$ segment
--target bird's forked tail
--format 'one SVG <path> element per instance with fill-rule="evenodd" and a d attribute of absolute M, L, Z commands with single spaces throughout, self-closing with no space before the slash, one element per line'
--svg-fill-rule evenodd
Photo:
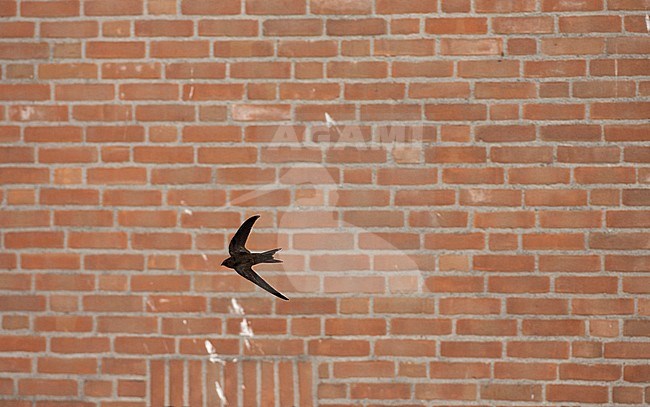
<path fill-rule="evenodd" d="M 280 263 L 283 261 L 276 259 L 273 257 L 275 253 L 281 250 L 281 248 L 271 250 L 260 253 L 256 253 L 255 260 L 255 264 L 262 263 Z"/>

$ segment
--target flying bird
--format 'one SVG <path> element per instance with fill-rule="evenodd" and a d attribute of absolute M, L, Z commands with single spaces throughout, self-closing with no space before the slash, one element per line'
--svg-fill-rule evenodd
<path fill-rule="evenodd" d="M 245 245 L 253 225 L 260 216 L 256 215 L 246 220 L 239 228 L 231 240 L 229 246 L 229 251 L 230 257 L 224 260 L 220 265 L 233 269 L 240 275 L 270 293 L 284 300 L 290 300 L 285 296 L 279 292 L 259 276 L 252 268 L 252 266 L 261 263 L 281 263 L 281 261 L 274 258 L 272 256 L 282 248 L 278 248 L 260 253 L 253 253 L 246 249 Z"/>

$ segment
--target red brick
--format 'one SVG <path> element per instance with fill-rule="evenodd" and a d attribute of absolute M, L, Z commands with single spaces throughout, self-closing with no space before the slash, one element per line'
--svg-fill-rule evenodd
<path fill-rule="evenodd" d="M 125 233 L 115 232 L 71 232 L 68 236 L 68 247 L 73 248 L 94 248 L 117 249 L 126 249 L 127 245 L 127 236 Z"/>
<path fill-rule="evenodd" d="M 462 319 L 457 321 L 457 334 L 462 335 L 493 336 L 515 336 L 517 330 L 516 321 L 512 320 L 472 320 Z"/>
<path fill-rule="evenodd" d="M 519 298 L 509 298 L 506 304 L 507 312 L 514 315 L 523 314 L 559 315 L 568 313 L 568 304 L 567 300 L 561 299 L 548 299 L 540 298 L 542 299 Z"/>
<path fill-rule="evenodd" d="M 40 147 L 38 156 L 41 163 L 89 163 L 97 161 L 98 156 L 96 148 L 92 147 L 76 147 L 54 148 L 48 148 Z"/>
<path fill-rule="evenodd" d="M 377 18 L 371 19 L 338 19 L 328 20 L 326 23 L 326 30 L 328 35 L 333 36 L 340 36 L 351 35 L 355 36 L 362 35 L 381 35 L 386 33 L 386 24 L 385 20 Z"/>
<path fill-rule="evenodd" d="M 31 360 L 23 357 L 16 358 L 10 357 L 2 357 L 0 360 L 0 366 L 4 372 L 28 373 L 31 372 Z"/>
<path fill-rule="evenodd" d="M 86 53 L 89 58 L 100 58 L 104 59 L 121 58 L 140 58 L 144 57 L 145 51 L 145 43 L 137 41 L 131 42 L 121 42 L 99 41 L 89 41 L 86 45 Z"/>
<path fill-rule="evenodd" d="M 442 178 L 444 183 L 449 184 L 499 184 L 503 183 L 504 177 L 504 171 L 500 168 L 489 168 L 447 168 L 443 169 L 443 174 Z"/>
<path fill-rule="evenodd" d="M 405 399 L 410 397 L 410 387 L 405 383 L 391 383 L 387 384 L 371 383 L 352 383 L 350 391 L 352 399 Z"/>
<path fill-rule="evenodd" d="M 595 381 L 613 381 L 618 380 L 621 376 L 621 367 L 616 365 L 601 364 L 595 365 L 565 364 L 561 364 L 559 369 L 560 379 Z"/>
<path fill-rule="evenodd" d="M 258 33 L 258 25 L 256 20 L 238 20 L 200 20 L 198 26 L 198 32 L 200 36 L 217 36 L 240 37 L 256 36 Z"/>
<path fill-rule="evenodd" d="M 641 404 L 642 403 L 643 395 L 642 389 L 637 387 L 614 387 L 612 397 L 613 395 L 613 401 L 616 403 Z"/>
<path fill-rule="evenodd" d="M 535 139 L 534 127 L 530 126 L 508 125 L 480 125 L 476 127 L 476 136 L 478 140 L 488 142 L 498 142 L 529 141 Z"/>
<path fill-rule="evenodd" d="M 649 47 L 648 42 L 645 38 L 639 37 L 640 38 L 628 37 L 618 37 L 614 38 L 607 38 L 607 52 L 617 54 L 647 54 Z"/>
<path fill-rule="evenodd" d="M 505 3 L 493 0 L 477 0 L 476 5 L 476 11 L 479 13 L 504 13 L 527 12 L 535 11 L 535 4 L 534 0 L 527 0 L 511 3 Z"/>
<path fill-rule="evenodd" d="M 55 353 L 71 354 L 82 353 L 87 353 L 89 354 L 109 351 L 110 346 L 108 338 L 96 337 L 98 338 L 85 338 L 63 337 L 57 337 L 51 339 L 51 351 Z"/>
<path fill-rule="evenodd" d="M 493 19 L 493 29 L 495 33 L 502 34 L 543 34 L 552 33 L 554 28 L 553 18 L 549 16 L 544 17 L 498 17 Z"/>
<path fill-rule="evenodd" d="M 650 200 L 650 192 L 646 189 L 627 189 L 623 191 L 623 204 L 631 206 L 640 206 L 647 205 Z"/>
<path fill-rule="evenodd" d="M 359 63 L 346 62 L 340 61 L 342 62 L 329 62 L 327 65 L 327 76 L 333 78 L 385 78 L 387 75 L 387 65 L 385 62 L 365 61 L 357 62 Z"/>
<path fill-rule="evenodd" d="M 527 384 L 502 384 L 497 383 L 493 384 L 486 384 L 481 386 L 480 392 L 482 399 L 495 400 L 524 401 L 540 401 L 543 399 L 542 392 L 542 386 Z"/>
<path fill-rule="evenodd" d="M 0 297 L 2 300 L 2 304 L 0 304 L 0 308 L 4 311 L 45 311 L 45 298 L 42 296 L 20 295 L 4 295 Z"/>
<path fill-rule="evenodd" d="M 486 106 L 481 104 L 439 104 L 435 105 L 425 105 L 425 114 L 428 120 L 443 121 L 459 121 L 463 120 L 478 121 L 486 119 Z"/>
<path fill-rule="evenodd" d="M 499 299 L 491 298 L 447 298 L 440 301 L 440 313 L 445 315 L 466 314 L 474 314 L 478 315 L 493 314 L 499 314 L 501 307 Z"/>
<path fill-rule="evenodd" d="M 85 15 L 98 16 L 131 15 L 143 14 L 143 1 L 141 0 L 132 1 L 128 0 L 116 0 L 115 2 L 107 3 L 100 0 L 93 0 L 87 2 L 84 6 Z"/>
<path fill-rule="evenodd" d="M 507 344 L 507 352 L 508 356 L 519 358 L 521 358 L 567 359 L 569 354 L 569 347 L 567 342 L 555 341 L 547 341 L 543 342 L 537 341 L 512 341 Z"/>
<path fill-rule="evenodd" d="M 28 43 L 11 42 L 0 44 L 0 58 L 13 60 L 30 59 L 46 59 L 49 55 L 49 49 L 46 43 Z"/>
<path fill-rule="evenodd" d="M 531 212 L 512 211 L 514 212 L 477 212 L 475 215 L 474 223 L 476 227 L 483 228 L 530 228 L 534 226 L 535 222 L 535 214 Z"/>
<path fill-rule="evenodd" d="M 205 58 L 210 56 L 210 42 L 201 40 L 193 41 L 185 40 L 183 41 L 155 41 L 150 44 L 150 56 L 154 58 Z"/>
<path fill-rule="evenodd" d="M 365 121 L 381 121 L 418 120 L 421 116 L 421 108 L 419 105 L 411 104 L 406 105 L 364 105 L 361 109 L 361 119 Z"/>
<path fill-rule="evenodd" d="M 309 353 L 313 355 L 326 356 L 363 356 L 369 354 L 369 345 L 367 341 L 361 340 L 349 340 L 327 339 L 319 339 L 317 340 L 313 340 L 308 342 Z"/>
<path fill-rule="evenodd" d="M 621 18 L 618 16 L 603 16 L 580 16 L 560 17 L 560 31 L 564 32 L 577 33 L 611 32 L 621 32 Z"/>
<path fill-rule="evenodd" d="M 31 276 L 25 275 L 20 275 L 4 273 L 2 275 L 3 280 L 0 284 L 0 287 L 5 290 L 28 290 L 31 285 Z M 10 269 L 15 267 L 16 261 L 16 256 L 12 254 L 7 254 L 0 256 L 0 260 L 3 269 Z"/>
<path fill-rule="evenodd" d="M 605 269 L 609 271 L 621 271 L 640 272 L 650 270 L 650 257 L 641 255 L 637 256 L 632 255 L 628 256 L 620 255 L 607 255 L 605 259 Z"/>
<path fill-rule="evenodd" d="M 133 248 L 138 249 L 176 250 L 189 249 L 191 245 L 191 235 L 180 233 L 134 233 L 132 236 L 132 244 Z"/>
<path fill-rule="evenodd" d="M 535 96 L 535 88 L 532 84 L 526 83 L 499 83 L 488 82 L 484 83 L 477 83 L 475 91 L 477 98 L 494 99 L 512 99 L 531 98 Z M 507 70 L 500 66 L 495 68 L 502 74 L 506 73 Z M 485 73 L 484 66 L 480 66 L 480 72 Z M 518 67 L 514 67 L 518 70 Z"/>
<path fill-rule="evenodd" d="M 468 97 L 470 92 L 469 86 L 467 83 L 459 82 L 458 83 L 452 82 L 447 83 L 441 82 L 436 82 L 434 83 L 421 83 L 413 84 L 409 91 L 409 97 L 414 98 L 422 98 L 426 99 L 433 98 L 459 98 Z"/>
<path fill-rule="evenodd" d="M 551 105 L 545 104 L 528 104 L 524 106 L 524 117 L 533 120 L 563 120 L 580 119 L 584 118 L 585 112 L 585 106 L 577 104 Z"/>
<path fill-rule="evenodd" d="M 475 233 L 453 234 L 448 233 L 446 234 L 429 234 L 425 235 L 425 246 L 427 249 L 440 250 L 458 250 L 481 249 L 484 247 L 484 235 L 481 233 Z"/>
<path fill-rule="evenodd" d="M 95 205 L 99 203 L 99 191 L 92 189 L 42 189 L 40 197 L 40 203 L 48 205 Z"/>
<path fill-rule="evenodd" d="M 634 311 L 634 305 L 631 299 L 622 298 L 618 299 L 576 299 L 573 303 L 573 313 L 577 315 L 615 315 L 632 314 Z"/>
<path fill-rule="evenodd" d="M 508 170 L 508 181 L 512 184 L 568 184 L 572 175 L 568 168 L 543 168 L 535 167 L 533 168 L 512 168 Z"/>
<path fill-rule="evenodd" d="M 392 68 L 392 73 L 394 77 L 448 77 L 452 76 L 453 66 L 450 62 L 444 61 L 409 62 L 394 61 Z"/>
<path fill-rule="evenodd" d="M 85 296 L 83 299 L 83 307 L 85 311 L 104 312 L 141 312 L 143 309 L 143 298 L 138 296 L 99 295 L 97 296 Z"/>
<path fill-rule="evenodd" d="M 642 365 L 635 365 L 631 366 L 625 366 L 624 371 L 624 377 L 625 381 L 631 382 L 635 382 L 646 383 L 650 377 L 650 370 L 648 366 Z"/>
<path fill-rule="evenodd" d="M 553 159 L 553 149 L 545 147 L 495 147 L 491 149 L 490 157 L 492 162 L 511 163 L 533 163 L 537 162 L 542 163 L 550 163 Z"/>
<path fill-rule="evenodd" d="M 132 255 L 104 254 L 97 254 L 93 255 L 86 255 L 84 261 L 85 268 L 92 270 L 142 270 L 144 267 L 144 260 L 142 256 L 133 254 Z"/>
<path fill-rule="evenodd" d="M 81 21 L 77 22 L 67 22 L 66 24 L 42 22 L 41 27 L 41 36 L 48 38 L 92 38 L 98 36 L 99 28 L 99 24 L 95 21 Z"/>
<path fill-rule="evenodd" d="M 310 58 L 331 57 L 337 55 L 337 44 L 335 41 L 327 40 L 311 40 L 307 41 L 295 40 L 281 40 L 278 45 L 278 56 L 283 57 L 289 57 L 293 58 L 306 57 Z"/>
<path fill-rule="evenodd" d="M 550 283 L 548 277 L 536 277 L 500 276 L 489 277 L 488 284 L 488 290 L 492 292 L 517 293 L 542 293 L 549 292 Z"/>
<path fill-rule="evenodd" d="M 182 14 L 189 15 L 225 15 L 240 14 L 241 8 L 241 0 L 226 0 L 218 2 L 215 2 L 207 0 L 183 0 L 181 3 L 181 8 Z"/>
<path fill-rule="evenodd" d="M 358 362 L 334 362 L 333 366 L 334 370 L 334 376 L 342 378 L 355 377 L 392 377 L 394 370 L 394 363 L 389 361 L 360 361 Z"/>
<path fill-rule="evenodd" d="M 210 168 L 204 167 L 179 167 L 177 168 L 172 167 L 168 168 L 153 168 L 151 176 L 151 184 L 201 184 L 210 182 L 212 172 Z M 160 195 L 159 191 L 149 191 L 150 196 L 146 200 L 153 202 L 146 205 L 159 205 Z"/>
<path fill-rule="evenodd" d="M 650 352 L 650 348 L 648 348 L 647 344 L 642 342 L 610 342 L 605 345 L 605 357 L 609 358 L 624 359 L 632 359 L 645 358 Z"/>
<path fill-rule="evenodd" d="M 608 394 L 607 387 L 599 386 L 586 386 L 578 385 L 558 384 L 556 385 L 548 385 L 546 392 L 546 396 L 547 400 L 557 402 L 573 402 L 596 403 L 607 403 L 608 399 Z"/>
<path fill-rule="evenodd" d="M 384 40 L 375 40 L 375 45 L 374 54 L 381 56 L 426 56 L 435 54 L 435 44 L 433 40 L 425 39 L 406 39 L 402 40 L 390 39 Z"/>
<path fill-rule="evenodd" d="M 623 279 L 623 291 L 631 293 L 648 293 L 648 284 L 650 282 L 647 278 L 641 277 L 628 277 Z"/>
<path fill-rule="evenodd" d="M 591 114 L 594 119 L 618 119 L 616 120 L 629 119 L 631 120 L 636 119 L 640 120 L 643 119 L 648 119 L 650 116 L 650 103 L 641 102 L 631 103 L 603 102 L 601 103 L 594 103 L 591 107 Z"/>
<path fill-rule="evenodd" d="M 465 400 L 472 401 L 476 399 L 477 395 L 477 390 L 476 385 L 471 384 L 455 383 L 420 383 L 415 385 L 415 395 L 418 399 L 429 400 Z"/>
<path fill-rule="evenodd" d="M 574 60 L 569 60 L 565 61 L 528 61 L 524 63 L 524 77 L 568 77 L 583 76 L 586 71 L 586 65 L 584 61 Z"/>
<path fill-rule="evenodd" d="M 587 198 L 586 191 L 580 190 L 527 190 L 526 193 L 525 200 L 527 205 L 536 206 L 579 206 L 586 205 Z"/>
<path fill-rule="evenodd" d="M 78 391 L 76 381 L 68 379 L 30 379 L 26 378 L 20 380 L 18 384 L 18 390 L 21 395 L 40 395 L 63 396 L 71 397 L 76 395 Z"/>
<path fill-rule="evenodd" d="M 555 233 L 539 233 L 535 234 L 531 234 L 523 235 L 523 246 L 524 250 L 579 250 L 584 249 L 584 235 L 579 233 L 567 233 L 563 234 Z"/>
<path fill-rule="evenodd" d="M 101 73 L 103 78 L 108 79 L 124 79 L 128 78 L 151 79 L 156 79 L 161 77 L 162 68 L 159 63 L 102 63 Z"/>
<path fill-rule="evenodd" d="M 246 13 L 256 15 L 256 14 L 271 15 L 279 14 L 282 15 L 301 14 L 305 14 L 306 9 L 305 6 L 305 2 L 296 0 L 274 0 L 268 1 L 258 0 L 246 1 Z"/>
<path fill-rule="evenodd" d="M 372 6 L 372 2 L 368 0 L 360 0 L 351 2 L 343 0 L 315 0 L 310 3 L 310 9 L 312 13 L 317 14 L 370 14 Z"/>
<path fill-rule="evenodd" d="M 173 339 L 165 338 L 152 338 L 130 337 L 117 337 L 114 344 L 116 353 L 131 354 L 147 354 L 151 355 L 156 354 L 165 354 L 172 353 L 174 349 Z"/>
<path fill-rule="evenodd" d="M 155 334 L 157 331 L 157 322 L 155 318 L 147 317 L 129 317 L 123 316 L 117 317 L 104 316 L 98 317 L 97 328 L 98 332 L 105 333 L 111 333 L 115 332 L 120 333 L 128 333 Z M 107 366 L 104 363 L 102 370 L 114 373 L 119 369 L 112 365 Z"/>
<path fill-rule="evenodd" d="M 221 79 L 225 77 L 225 64 L 221 63 L 195 62 L 188 62 L 186 63 L 170 63 L 166 65 L 166 74 L 168 78 L 179 79 Z M 152 86 L 151 84 L 146 86 Z"/>
<path fill-rule="evenodd" d="M 589 241 L 590 247 L 596 249 L 621 250 L 647 249 L 650 244 L 650 235 L 643 233 L 619 233 L 615 234 L 603 233 L 591 233 Z"/>
<path fill-rule="evenodd" d="M 188 37 L 193 35 L 193 25 L 191 21 L 181 20 L 140 20 L 135 22 L 135 35 L 141 37 Z"/>
<path fill-rule="evenodd" d="M 21 256 L 21 266 L 27 269 L 79 269 L 80 265 L 79 255 L 75 254 L 59 253 L 29 254 L 26 253 Z"/>
<path fill-rule="evenodd" d="M 136 112 L 135 116 L 137 120 L 142 121 L 182 121 L 186 122 L 193 121 L 195 117 L 195 110 L 193 106 L 177 105 L 140 105 L 136 107 Z M 147 147 L 143 147 L 143 149 L 147 149 Z M 150 148 L 154 149 L 157 147 L 152 147 Z M 184 148 L 178 147 L 182 150 Z"/>
<path fill-rule="evenodd" d="M 561 320 L 524 320 L 522 326 L 522 332 L 524 335 L 537 336 L 583 336 L 585 333 L 585 324 L 583 320 L 570 319 L 563 319 Z"/>
<path fill-rule="evenodd" d="M 234 105 L 232 108 L 232 115 L 235 120 L 242 121 L 280 121 L 289 119 L 291 114 L 289 105 Z"/>
<path fill-rule="evenodd" d="M 269 41 L 251 40 L 240 40 L 236 41 L 216 41 L 214 48 L 214 54 L 218 57 L 257 57 L 272 56 L 274 53 L 274 47 L 273 43 Z"/>
<path fill-rule="evenodd" d="M 428 18 L 425 22 L 425 31 L 430 34 L 483 34 L 487 33 L 487 18 Z"/>
<path fill-rule="evenodd" d="M 556 281 L 556 292 L 574 293 L 595 294 L 615 294 L 618 289 L 618 282 L 616 278 L 604 277 L 558 277 Z"/>
<path fill-rule="evenodd" d="M 38 331 L 51 331 L 74 332 L 90 332 L 92 329 L 92 317 L 61 316 L 55 317 L 38 317 L 35 321 L 35 329 Z M 39 371 L 40 369 L 40 361 L 39 363 Z"/>
<path fill-rule="evenodd" d="M 502 347 L 500 342 L 486 342 L 454 341 L 443 341 L 441 344 L 441 355 L 445 357 L 477 358 L 497 358 L 501 356 L 502 352 Z"/>
<path fill-rule="evenodd" d="M 242 79 L 255 78 L 259 79 L 268 78 L 289 78 L 291 70 L 291 64 L 284 62 L 249 62 L 245 63 L 241 62 L 233 62 L 230 66 L 231 77 Z"/>
<path fill-rule="evenodd" d="M 467 55 L 500 55 L 503 47 L 501 40 L 496 38 L 488 38 L 477 40 L 446 38 L 442 38 L 440 41 L 440 53 L 443 55 L 462 56 Z"/>
<path fill-rule="evenodd" d="M 460 203 L 465 205 L 476 206 L 520 206 L 521 200 L 521 192 L 517 191 L 500 189 L 463 189 L 460 194 Z"/>
<path fill-rule="evenodd" d="M 430 365 L 431 378 L 450 379 L 455 379 L 470 378 L 475 379 L 486 378 L 490 376 L 489 369 L 489 364 L 477 362 L 432 362 Z"/>
<path fill-rule="evenodd" d="M 317 19 L 276 19 L 263 21 L 263 31 L 266 36 L 315 36 L 323 34 L 323 24 L 321 20 Z"/>
<path fill-rule="evenodd" d="M 29 322 L 27 317 L 17 316 L 9 316 L 4 320 L 3 324 L 3 328 L 10 330 L 14 330 L 25 329 L 29 327 Z"/>
<path fill-rule="evenodd" d="M 437 5 L 435 1 L 428 0 L 424 0 L 420 2 L 414 3 L 407 0 L 378 0 L 376 5 L 378 14 L 400 14 L 423 13 L 429 13 L 437 11 Z"/>
<path fill-rule="evenodd" d="M 5 184 L 40 184 L 38 183 L 46 184 L 49 177 L 49 173 L 48 169 L 44 168 L 13 167 L 5 167 L 0 169 L 0 181 Z"/>
<path fill-rule="evenodd" d="M 16 211 L 2 210 L 0 213 L 0 225 L 3 229 L 12 228 L 39 227 L 48 226 L 50 217 L 49 213 L 46 211 L 36 210 Z"/>
<path fill-rule="evenodd" d="M 496 378 L 505 379 L 517 379 L 540 380 L 554 380 L 557 375 L 557 368 L 555 364 L 549 363 L 535 363 L 527 360 L 525 363 L 507 362 L 496 362 L 494 369 Z"/>
<path fill-rule="evenodd" d="M 5 84 L 0 86 L 0 100 L 7 101 L 7 100 L 18 101 L 28 100 L 29 101 L 42 101 L 50 99 L 49 92 L 50 94 L 50 89 L 49 85 L 27 84 Z"/>
<path fill-rule="evenodd" d="M 603 4 L 602 0 L 582 0 L 575 2 L 564 0 L 544 0 L 542 4 L 542 11 L 595 11 L 603 9 Z"/>

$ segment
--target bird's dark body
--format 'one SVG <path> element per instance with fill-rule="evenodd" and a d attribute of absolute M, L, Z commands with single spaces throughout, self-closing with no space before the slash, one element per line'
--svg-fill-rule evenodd
<path fill-rule="evenodd" d="M 252 266 L 262 263 L 280 263 L 281 261 L 272 257 L 280 248 L 258 253 L 253 253 L 245 248 L 245 244 L 254 223 L 259 218 L 259 214 L 246 220 L 240 227 L 233 237 L 229 245 L 229 249 L 230 257 L 223 261 L 222 265 L 235 270 L 238 274 L 262 288 L 268 292 L 287 301 L 288 298 L 276 290 L 252 270 Z"/>

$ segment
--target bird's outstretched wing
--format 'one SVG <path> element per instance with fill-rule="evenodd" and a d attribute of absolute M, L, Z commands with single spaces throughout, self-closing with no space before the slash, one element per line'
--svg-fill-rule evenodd
<path fill-rule="evenodd" d="M 274 295 L 284 300 L 290 300 L 285 296 L 279 292 L 264 280 L 252 269 L 250 265 L 238 265 L 235 270 L 241 275 L 261 288 Z"/>
<path fill-rule="evenodd" d="M 260 216 L 259 215 L 255 215 L 246 220 L 239 228 L 231 240 L 229 246 L 229 252 L 232 257 L 239 253 L 250 253 L 245 247 L 246 242 L 248 238 L 253 225 Z"/>

